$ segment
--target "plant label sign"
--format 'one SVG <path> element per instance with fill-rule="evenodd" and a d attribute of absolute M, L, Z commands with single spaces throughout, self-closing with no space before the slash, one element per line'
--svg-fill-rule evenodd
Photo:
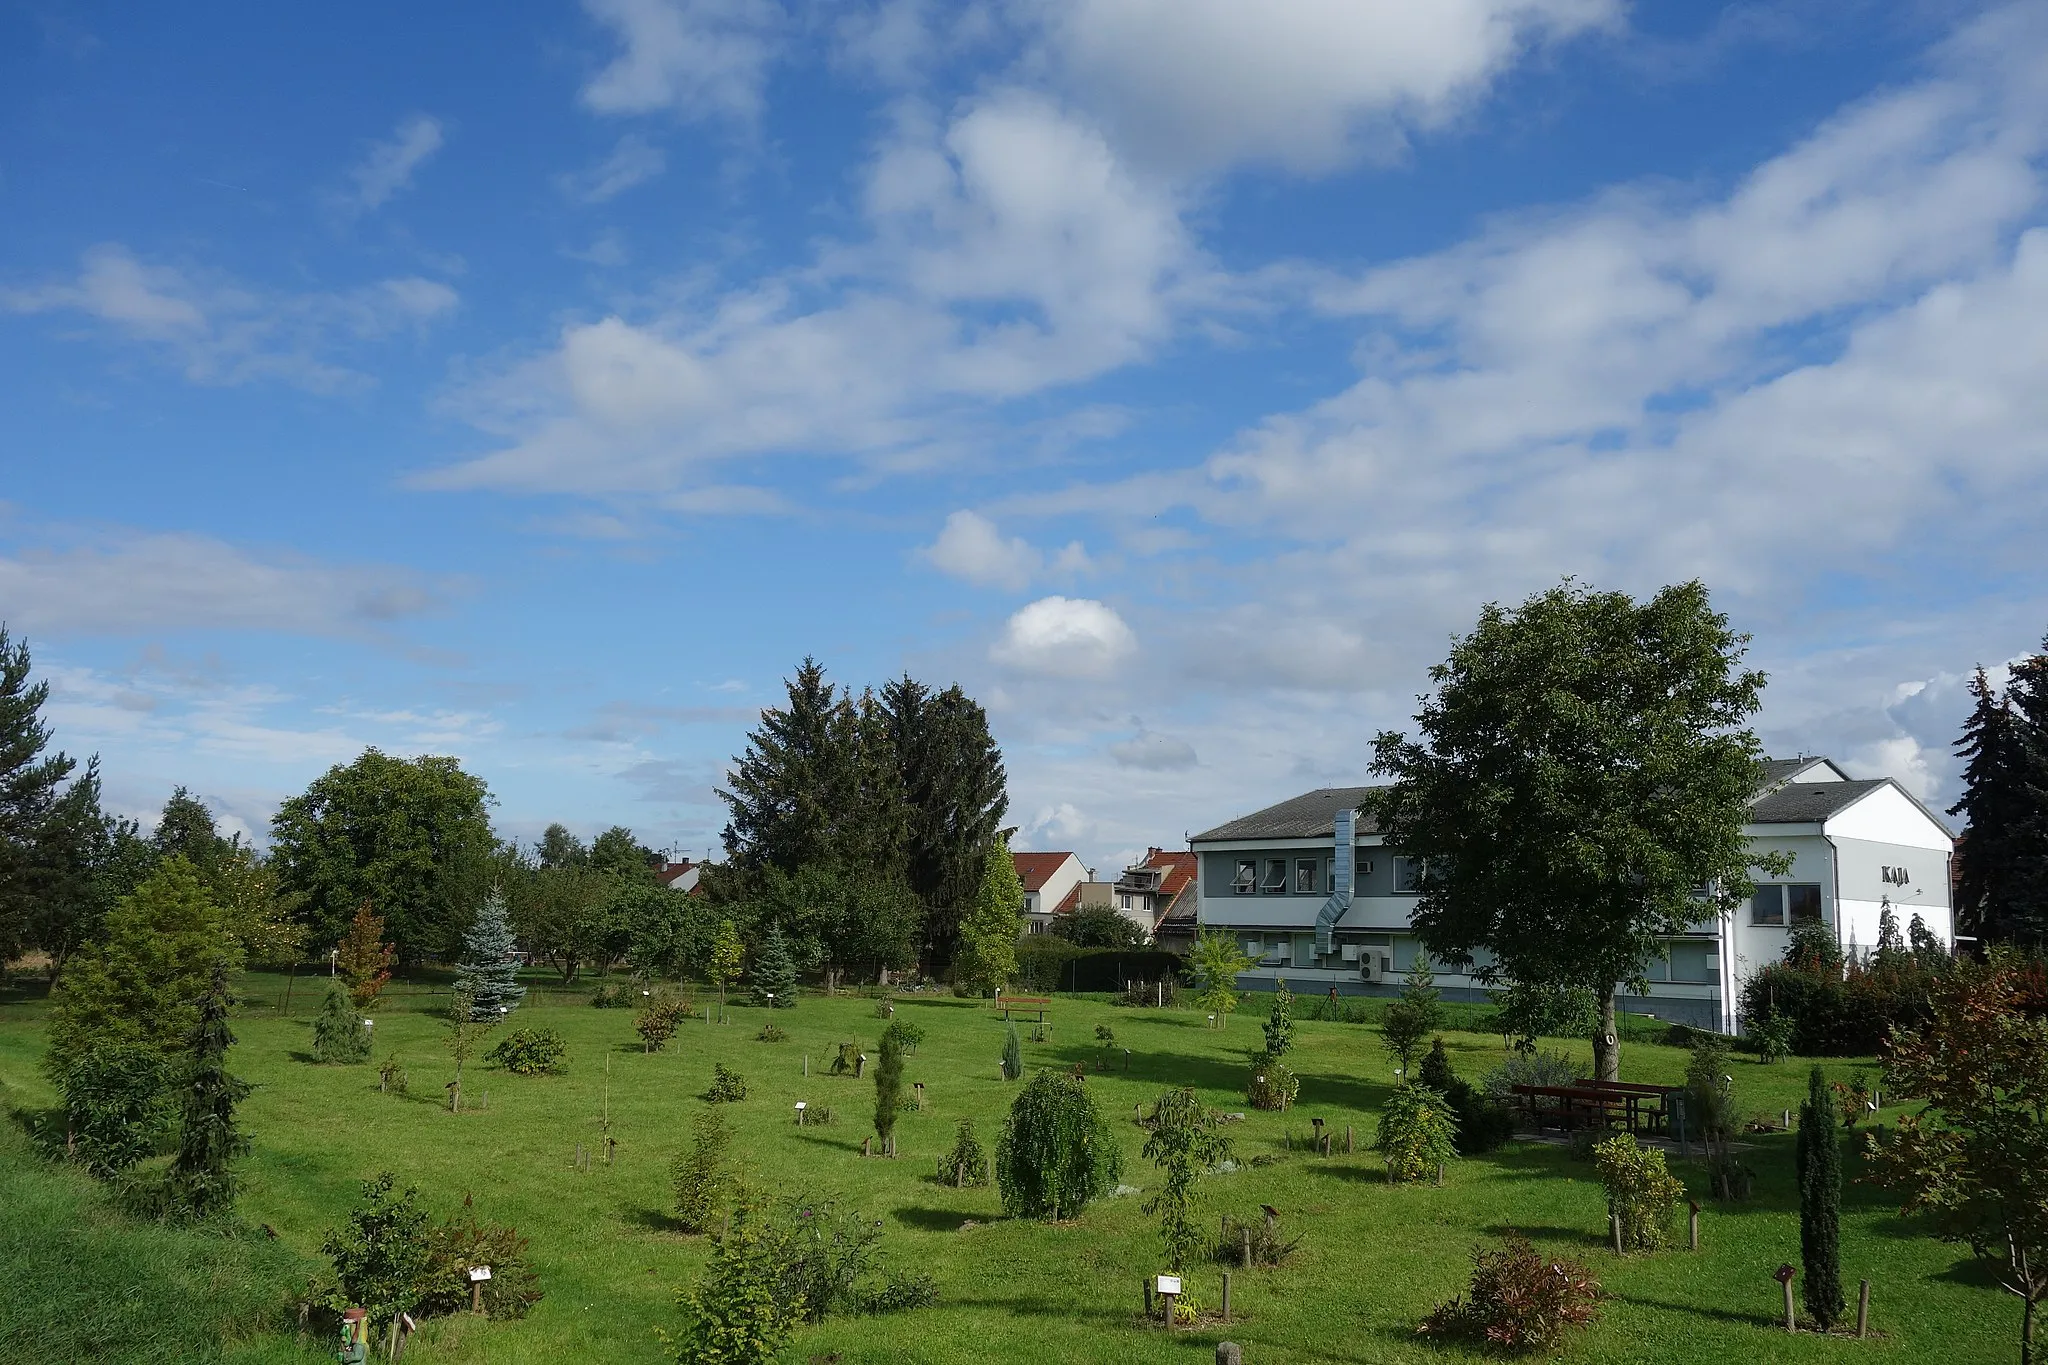
<path fill-rule="evenodd" d="M 1180 1276 L 1166 1275 L 1162 1274 L 1157 1277 L 1156 1291 L 1163 1295 L 1180 1295 L 1182 1291 Z"/>
<path fill-rule="evenodd" d="M 478 1266 L 471 1268 L 468 1272 L 469 1281 L 480 1282 L 491 1280 L 492 1276 L 491 1266 Z"/>

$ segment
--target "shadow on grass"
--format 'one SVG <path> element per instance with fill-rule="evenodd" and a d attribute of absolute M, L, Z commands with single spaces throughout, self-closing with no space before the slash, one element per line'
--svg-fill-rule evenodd
<path fill-rule="evenodd" d="M 1501 1221 L 1484 1226 L 1481 1230 L 1490 1237 L 1501 1238 L 1513 1233 L 1539 1243 L 1559 1243 L 1580 1248 L 1597 1249 L 1611 1246 L 1606 1237 L 1585 1228 L 1546 1224 L 1536 1224 Z"/>
<path fill-rule="evenodd" d="M 818 1133 L 810 1126 L 797 1131 L 796 1136 L 799 1141 L 840 1150 L 858 1155 L 860 1147 L 858 1139 L 853 1138 L 828 1136 Z"/>
<path fill-rule="evenodd" d="M 640 1207 L 625 1214 L 622 1221 L 655 1232 L 673 1236 L 693 1236 L 700 1235 L 687 1232 L 677 1217 L 660 1210 Z"/>
<path fill-rule="evenodd" d="M 986 1223 L 989 1219 L 985 1217 L 977 1219 L 970 1213 L 919 1206 L 892 1209 L 891 1216 L 904 1226 L 923 1231 L 940 1232 L 955 1232 L 968 1222 Z"/>
<path fill-rule="evenodd" d="M 1677 1302 L 1628 1294 L 1612 1294 L 1614 1301 L 1644 1308 L 1655 1309 L 1768 1330 L 1783 1330 L 1782 1308 L 1769 1312 L 1756 1313 Z"/>

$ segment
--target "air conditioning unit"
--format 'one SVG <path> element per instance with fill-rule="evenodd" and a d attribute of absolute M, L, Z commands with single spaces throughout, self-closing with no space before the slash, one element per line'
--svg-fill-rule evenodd
<path fill-rule="evenodd" d="M 1360 952 L 1358 959 L 1359 976 L 1364 982 L 1375 982 L 1384 980 L 1386 973 L 1386 959 L 1372 952 Z"/>
<path fill-rule="evenodd" d="M 1355 962 L 1359 960 L 1361 951 L 1361 945 L 1355 944 L 1340 944 L 1339 949 L 1340 960 L 1344 962 Z"/>

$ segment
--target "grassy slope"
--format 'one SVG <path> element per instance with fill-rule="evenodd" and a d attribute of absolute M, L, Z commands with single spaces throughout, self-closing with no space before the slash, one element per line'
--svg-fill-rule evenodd
<path fill-rule="evenodd" d="M 569 1074 L 531 1079 L 473 1070 L 471 1098 L 489 1088 L 489 1110 L 451 1116 L 438 1101 L 450 1069 L 438 1020 L 405 1007 L 382 1013 L 377 1056 L 396 1050 L 412 1074 L 412 1098 L 376 1094 L 375 1069 L 310 1066 L 310 1019 L 252 1012 L 237 1021 L 236 1069 L 260 1086 L 244 1112 L 256 1144 L 241 1210 L 310 1258 L 364 1176 L 385 1166 L 422 1188 L 437 1213 L 451 1213 L 469 1191 L 481 1216 L 511 1222 L 530 1237 L 548 1298 L 522 1323 L 445 1320 L 424 1328 L 408 1359 L 463 1362 L 654 1361 L 663 1357 L 654 1329 L 677 1324 L 674 1290 L 693 1281 L 706 1247 L 672 1232 L 666 1218 L 666 1165 L 683 1143 L 715 1059 L 746 1075 L 754 1093 L 734 1111 L 744 1160 L 776 1189 L 834 1193 L 885 1220 L 892 1254 L 939 1277 L 942 1305 L 911 1315 L 830 1323 L 800 1335 L 788 1358 L 838 1351 L 845 1362 L 1209 1360 L 1218 1331 L 1168 1338 L 1135 1325 L 1141 1276 L 1158 1270 L 1156 1231 L 1134 1195 L 1110 1201 L 1059 1228 L 1002 1221 L 994 1189 L 955 1191 L 928 1178 L 959 1117 L 971 1115 L 991 1148 L 1013 1087 L 997 1076 L 1002 1027 L 972 1002 L 914 1001 L 901 1007 L 928 1035 L 907 1076 L 927 1083 L 928 1113 L 903 1115 L 897 1161 L 857 1157 L 872 1109 L 872 1085 L 818 1074 L 841 1039 L 873 1044 L 880 1026 L 869 1000 L 812 998 L 775 1016 L 790 1042 L 755 1042 L 765 1012 L 735 1007 L 731 1026 L 691 1025 L 664 1054 L 642 1055 L 627 1012 L 545 1003 L 521 1010 L 520 1023 L 556 1027 L 570 1039 Z M 1284 1153 L 1281 1116 L 1253 1113 L 1233 1130 L 1242 1154 L 1278 1152 L 1281 1163 L 1203 1182 L 1207 1217 L 1273 1203 L 1305 1249 L 1287 1268 L 1234 1275 L 1235 1338 L 1257 1362 L 1442 1360 L 1458 1356 L 1416 1343 L 1412 1326 L 1433 1302 L 1461 1288 L 1472 1241 L 1510 1225 L 1589 1260 L 1612 1295 L 1599 1325 L 1565 1352 L 1579 1361 L 1818 1360 L 1846 1349 L 1899 1361 L 1941 1356 L 1946 1365 L 2011 1358 L 2017 1306 L 1956 1265 L 1956 1251 L 1913 1235 L 1869 1190 L 1849 1189 L 1843 1271 L 1874 1280 L 1874 1321 L 1889 1337 L 1856 1348 L 1772 1329 L 1780 1304 L 1768 1271 L 1798 1253 L 1788 1139 L 1765 1138 L 1750 1159 L 1762 1174 L 1755 1203 L 1703 1214 L 1704 1251 L 1617 1261 L 1602 1249 L 1605 1203 L 1589 1169 L 1553 1147 L 1523 1146 L 1453 1167 L 1446 1189 L 1387 1187 L 1370 1153 L 1327 1160 Z M 1190 1012 L 1121 1009 L 1063 998 L 1054 1008 L 1058 1040 L 1024 1047 L 1031 1067 L 1094 1058 L 1093 1025 L 1110 1022 L 1132 1065 L 1090 1082 L 1125 1142 L 1128 1183 L 1150 1186 L 1130 1110 L 1169 1084 L 1193 1084 L 1211 1105 L 1241 1110 L 1242 1051 L 1257 1042 L 1256 1018 L 1241 1014 L 1219 1032 Z M 1372 1028 L 1307 1022 L 1296 1027 L 1303 1100 L 1284 1125 L 1301 1135 L 1312 1115 L 1355 1126 L 1363 1149 L 1390 1070 Z M 34 1074 L 38 1005 L 0 1005 L 0 1080 L 31 1101 L 47 1092 Z M 1799 1101 L 1805 1066 L 1743 1064 L 1736 1071 L 1745 1107 L 1772 1112 Z M 575 1145 L 596 1147 L 606 1055 L 618 1164 L 577 1173 Z M 1624 1049 L 1628 1079 L 1678 1080 L 1685 1054 L 1639 1042 Z M 1475 1077 L 1499 1057 L 1499 1040 L 1462 1034 L 1450 1038 L 1460 1069 Z M 798 1129 L 791 1120 L 797 1099 L 839 1111 L 835 1126 Z M 1195 1268 L 1192 1288 L 1213 1305 L 1218 1270 Z M 305 1358 L 280 1340 L 266 1358 Z"/>

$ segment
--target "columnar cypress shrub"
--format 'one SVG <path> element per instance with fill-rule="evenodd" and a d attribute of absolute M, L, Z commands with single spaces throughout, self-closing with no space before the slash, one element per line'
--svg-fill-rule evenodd
<path fill-rule="evenodd" d="M 1820 1066 L 1811 1071 L 1808 1096 L 1801 1108 L 1797 1147 L 1797 1162 L 1800 1202 L 1803 1301 L 1809 1314 L 1823 1331 L 1830 1329 L 1845 1310 L 1839 1255 L 1841 1180 L 1839 1141 L 1835 1127 L 1833 1098 Z"/>
<path fill-rule="evenodd" d="M 232 1206 L 237 1181 L 230 1164 L 248 1150 L 248 1141 L 234 1123 L 234 1109 L 252 1088 L 226 1071 L 226 1055 L 234 1040 L 227 1021 L 229 997 L 226 962 L 217 961 L 192 1039 L 193 1068 L 185 1092 L 178 1147 L 165 1186 L 167 1208 L 174 1214 L 197 1219 L 223 1214 Z"/>
<path fill-rule="evenodd" d="M 884 1031 L 880 1044 L 880 1055 L 875 1077 L 876 1092 L 875 1126 L 883 1154 L 893 1156 L 893 1131 L 902 1103 L 903 1060 L 900 1038 L 892 1029 Z"/>
<path fill-rule="evenodd" d="M 1121 1150 L 1078 1074 L 1043 1069 L 1032 1077 L 1014 1102 L 996 1151 L 997 1179 L 1006 1211 L 1014 1216 L 1059 1218 L 1077 1215 L 1088 1203 L 1113 1189 L 1121 1172 Z"/>
<path fill-rule="evenodd" d="M 372 1051 L 372 1040 L 347 992 L 337 983 L 331 983 L 314 1024 L 314 1058 L 322 1064 L 356 1064 L 368 1060 Z"/>
<path fill-rule="evenodd" d="M 474 1019 L 497 1019 L 520 1004 L 526 989 L 515 982 L 518 967 L 516 946 L 502 892 L 493 887 L 464 936 L 455 980 L 458 991 L 467 987 Z"/>
<path fill-rule="evenodd" d="M 1001 1061 L 1002 1074 L 1005 1079 L 1014 1081 L 1021 1078 L 1023 1071 L 1023 1064 L 1020 1040 L 1014 1022 L 1010 1022 L 1007 1026 Z"/>

